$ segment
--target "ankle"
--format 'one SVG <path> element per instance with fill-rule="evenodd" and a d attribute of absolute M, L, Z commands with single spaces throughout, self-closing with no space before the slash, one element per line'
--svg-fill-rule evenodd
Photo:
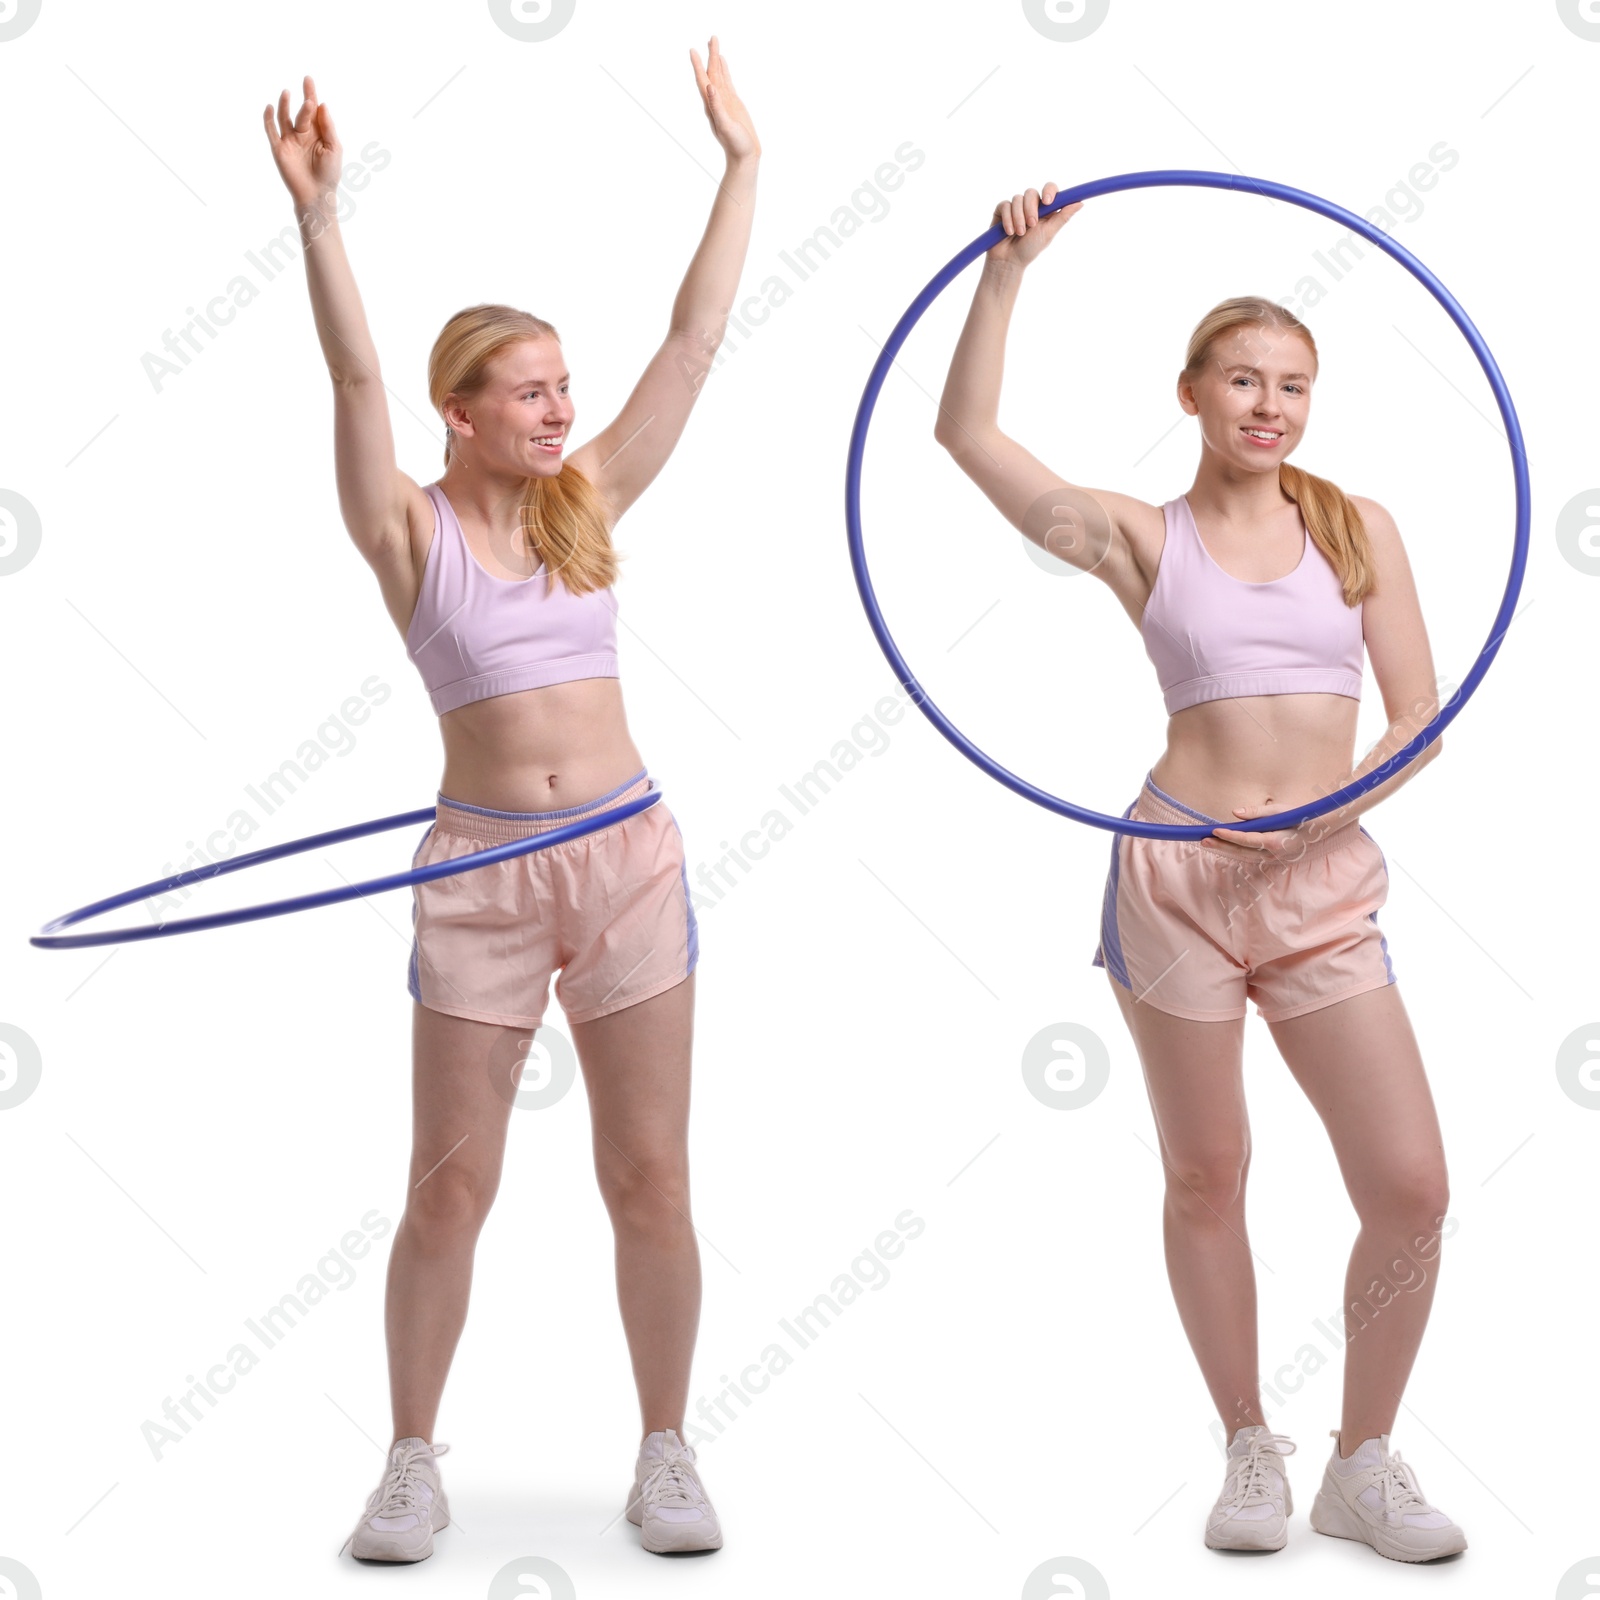
<path fill-rule="evenodd" d="M 1376 1429 L 1370 1432 L 1341 1428 L 1335 1438 L 1336 1453 L 1341 1461 L 1349 1461 L 1363 1444 L 1369 1440 L 1378 1441 L 1388 1429 Z M 1347 1448 L 1345 1442 L 1347 1436 L 1352 1442 Z"/>

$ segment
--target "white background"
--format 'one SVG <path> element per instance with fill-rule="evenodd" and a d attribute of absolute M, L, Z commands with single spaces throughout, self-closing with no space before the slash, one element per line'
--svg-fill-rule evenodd
<path fill-rule="evenodd" d="M 1093 954 L 1111 836 L 1026 802 L 973 767 L 917 712 L 877 716 L 899 688 L 864 619 L 849 566 L 841 499 L 848 430 L 877 349 L 917 291 L 1017 189 L 1141 169 L 1198 167 L 1268 177 L 1391 219 L 1393 236 L 1440 274 L 1492 345 L 1521 413 L 1535 493 L 1525 607 L 1439 762 L 1365 821 L 1390 863 L 1385 931 L 1445 1128 L 1455 1230 L 1393 1441 L 1472 1542 L 1435 1584 L 1544 1597 L 1596 1553 L 1591 1225 L 1598 1093 L 1561 1088 L 1557 1051 L 1596 1017 L 1592 852 L 1595 558 L 1564 559 L 1557 526 L 1594 483 L 1592 111 L 1600 53 L 1575 5 L 1216 7 L 1122 0 L 1079 42 L 1047 39 L 1022 6 L 676 7 L 583 0 L 555 38 L 520 43 L 482 6 L 133 7 L 52 1 L 0 54 L 8 245 L 1 487 L 38 511 L 39 553 L 0 581 L 7 705 L 1 1017 L 13 1102 L 0 1118 L 7 1392 L 0 1549 L 43 1593 L 321 1594 L 385 1583 L 450 1594 L 559 1593 L 497 1574 L 527 1555 L 558 1563 L 578 1594 L 1225 1594 L 1291 1581 L 1302 1595 L 1411 1591 L 1411 1572 L 1307 1526 L 1340 1399 L 1333 1326 L 1355 1222 L 1322 1128 L 1251 1010 L 1246 1068 L 1255 1152 L 1249 1201 L 1270 1422 L 1298 1440 L 1290 1546 L 1266 1564 L 1204 1551 L 1200 1529 L 1223 1478 L 1214 1416 L 1164 1278 L 1160 1163 L 1138 1063 Z M 373 140 L 391 157 L 350 199 L 345 236 L 390 389 L 400 463 L 424 483 L 442 470 L 424 360 L 452 311 L 499 298 L 555 321 L 573 372 L 580 442 L 611 419 L 661 337 L 721 171 L 687 55 L 717 31 L 766 151 L 742 295 L 789 298 L 729 337 L 672 462 L 619 528 L 622 669 L 631 727 L 684 832 L 691 878 L 777 808 L 793 827 L 720 901 L 702 891 L 692 1156 L 706 1293 L 692 1394 L 710 1400 L 776 1341 L 793 1362 L 699 1450 L 728 1544 L 710 1560 L 657 1563 L 620 1521 L 638 1426 L 582 1092 L 517 1115 L 438 1429 L 457 1526 L 404 1578 L 336 1559 L 389 1441 L 382 1275 L 404 1196 L 409 1119 L 408 893 L 184 937 L 61 953 L 25 941 L 59 912 L 169 872 L 242 808 L 260 846 L 432 803 L 442 757 L 425 693 L 336 510 L 329 395 L 298 260 L 268 282 L 246 257 L 293 223 L 261 126 L 261 106 L 312 71 L 352 160 Z M 1158 189 L 1091 200 L 1026 279 L 1009 347 L 1001 423 L 1067 477 L 1164 501 L 1192 484 L 1199 437 L 1173 397 L 1188 331 L 1215 300 L 1247 291 L 1291 299 L 1320 343 L 1318 402 L 1297 462 L 1389 507 L 1408 541 L 1440 673 L 1458 683 L 1486 638 L 1510 562 L 1514 501 L 1505 431 L 1471 350 L 1424 289 L 1374 247 L 1340 279 L 1318 262 L 1342 230 L 1306 210 L 1221 191 Z M 1135 633 L 1103 587 L 1048 575 L 932 440 L 935 396 L 979 270 L 972 265 L 913 332 L 878 409 L 862 497 L 877 589 L 895 635 L 934 701 L 998 760 L 1077 803 L 1120 814 L 1162 746 L 1160 695 Z M 202 886 L 183 909 L 201 913 L 403 869 L 420 826 Z M 1043 1104 L 1022 1075 L 1030 1038 L 1086 1027 L 1110 1052 L 1105 1090 L 1075 1110 Z M 241 1341 L 259 1363 L 157 1459 L 140 1430 Z M 258 296 L 158 388 L 145 357 L 240 274 Z M 846 1276 L 885 1271 L 804 1350 L 778 1326 Z M 244 1326 L 320 1269 L 335 1288 L 269 1351 Z M 270 817 L 247 794 L 311 739 L 331 754 Z M 781 795 L 844 742 L 862 756 L 805 816 Z M 860 222 L 803 281 L 783 256 L 845 211 Z M 907 1210 L 923 1226 L 882 1269 L 862 1255 Z M 358 727 L 329 721 L 373 677 L 390 691 Z M 907 141 L 923 158 L 894 191 L 864 187 Z M 342 1269 L 328 1253 L 367 1216 L 378 1241 Z M 1441 144 L 1457 157 L 1423 192 L 1407 176 Z M 16 1097 L 22 1035 L 38 1052 L 37 1087 Z M 1092 1566 L 1106 1591 L 1049 1572 L 1061 1556 Z M 1359 748 L 1382 730 L 1369 674 Z"/>

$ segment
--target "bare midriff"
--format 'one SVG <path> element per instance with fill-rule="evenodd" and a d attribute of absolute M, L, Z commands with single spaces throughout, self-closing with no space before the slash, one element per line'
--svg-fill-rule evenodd
<path fill-rule="evenodd" d="M 1347 781 L 1352 771 L 1359 701 L 1329 692 L 1242 697 L 1204 702 L 1179 710 L 1169 718 L 1166 749 L 1151 771 L 1154 784 L 1184 805 L 1232 824 L 1234 807 L 1259 808 L 1270 798 L 1272 811 L 1287 810 L 1331 793 Z"/>
<path fill-rule="evenodd" d="M 524 812 L 564 809 L 582 804 L 623 785 L 646 766 L 628 730 L 619 678 L 605 677 L 569 681 L 474 701 L 443 714 L 439 719 L 446 763 L 439 787 L 444 797 L 492 809 Z"/>

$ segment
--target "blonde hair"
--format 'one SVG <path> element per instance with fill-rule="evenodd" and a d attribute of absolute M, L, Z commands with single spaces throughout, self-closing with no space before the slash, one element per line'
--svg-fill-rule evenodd
<path fill-rule="evenodd" d="M 619 575 L 619 558 L 611 542 L 606 503 L 591 479 L 567 460 L 555 478 L 533 476 L 526 481 L 518 517 L 530 553 L 546 564 L 548 594 L 558 574 L 565 587 L 575 595 L 611 586 Z M 517 341 L 546 338 L 560 342 L 554 325 L 529 313 L 501 304 L 480 304 L 459 311 L 445 323 L 430 353 L 427 370 L 430 401 L 442 416 L 446 398 L 469 399 L 481 392 L 488 380 L 488 364 L 500 350 Z M 444 454 L 446 468 L 451 464 L 456 437 L 449 431 Z"/>
<path fill-rule="evenodd" d="M 1374 588 L 1375 570 L 1371 543 L 1359 510 L 1339 486 L 1285 461 L 1278 470 L 1281 489 L 1298 505 L 1310 537 L 1339 576 L 1346 605 L 1354 607 Z M 1316 358 L 1316 345 L 1308 328 L 1295 315 L 1277 303 L 1260 296 L 1241 296 L 1222 301 L 1205 314 L 1191 335 L 1180 380 L 1193 384 L 1211 358 L 1214 341 L 1239 327 L 1275 329 L 1302 337 Z"/>

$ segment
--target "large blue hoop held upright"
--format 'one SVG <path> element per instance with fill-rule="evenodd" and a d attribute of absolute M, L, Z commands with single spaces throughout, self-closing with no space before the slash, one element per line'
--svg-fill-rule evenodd
<path fill-rule="evenodd" d="M 1493 661 L 1513 616 L 1528 556 L 1530 517 L 1528 470 L 1521 428 L 1506 385 L 1484 339 L 1452 295 L 1420 261 L 1388 235 L 1346 209 L 1308 193 L 1268 180 L 1210 171 L 1158 170 L 1109 176 L 1063 190 L 1038 213 L 1045 218 L 1064 205 L 1118 191 L 1159 187 L 1204 187 L 1239 191 L 1284 200 L 1339 222 L 1383 249 L 1422 282 L 1449 314 L 1477 356 L 1492 389 L 1506 427 L 1516 490 L 1516 523 L 1510 571 L 1504 595 L 1485 644 L 1461 684 L 1435 718 L 1386 763 L 1328 795 L 1280 813 L 1226 824 L 1239 831 L 1264 831 L 1287 828 L 1340 807 L 1382 783 L 1420 754 L 1460 712 Z M 1007 236 L 997 223 L 952 258 L 929 282 L 896 325 L 879 354 L 864 390 L 851 436 L 846 477 L 846 516 L 852 565 L 861 599 L 879 644 L 912 699 L 941 733 L 973 762 L 1016 793 L 1059 814 L 1103 829 L 1149 838 L 1198 839 L 1210 836 L 1215 824 L 1170 825 L 1117 817 L 1079 807 L 1031 784 L 1003 766 L 966 738 L 931 700 L 905 662 L 886 625 L 873 588 L 863 548 L 860 503 L 861 470 L 869 425 L 881 388 L 903 343 L 932 302 L 967 265 Z"/>

